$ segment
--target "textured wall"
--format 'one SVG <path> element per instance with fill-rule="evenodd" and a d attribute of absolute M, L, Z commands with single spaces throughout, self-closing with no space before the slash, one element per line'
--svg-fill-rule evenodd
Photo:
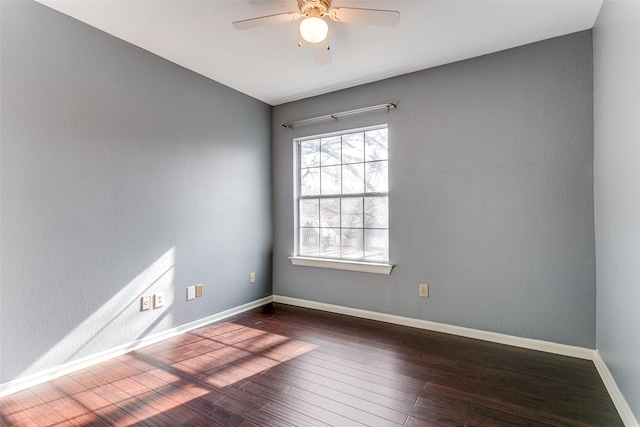
<path fill-rule="evenodd" d="M 306 299 L 525 337 L 591 348 L 595 347 L 595 272 L 593 214 L 593 90 L 591 33 L 587 31 L 453 64 L 275 107 L 273 117 L 274 223 L 274 294 Z M 390 143 L 389 159 L 391 263 L 396 265 L 390 276 L 293 266 L 287 258 L 294 253 L 294 206 L 292 182 L 293 137 L 388 122 Z M 389 101 L 398 102 L 398 110 L 370 114 L 288 130 L 280 125 L 285 122 Z M 418 283 L 430 283 L 430 299 L 418 299 Z"/>
<path fill-rule="evenodd" d="M 640 2 L 605 1 L 593 31 L 594 43 L 594 156 L 595 222 L 597 273 L 597 347 L 636 417 L 640 419 L 640 184 L 640 129 L 638 122 L 640 111 Z"/>
<path fill-rule="evenodd" d="M 271 107 L 193 73 L 34 2 L 1 1 L 1 25 L 1 240 L 0 383 L 75 359 L 77 359 L 271 294 L 271 200 L 270 145 Z M 166 294 L 166 308 L 139 312 L 139 296 L 163 290 Z M 205 297 L 186 303 L 184 288 L 203 282 Z M 257 284 L 248 284 L 250 271 L 257 272 Z"/>

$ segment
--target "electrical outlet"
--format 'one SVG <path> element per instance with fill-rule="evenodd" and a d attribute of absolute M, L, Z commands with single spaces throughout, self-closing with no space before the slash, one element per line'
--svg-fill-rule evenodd
<path fill-rule="evenodd" d="M 255 272 L 251 272 L 250 275 L 250 283 L 255 283 L 256 279 L 256 275 Z"/>
<path fill-rule="evenodd" d="M 203 296 L 203 285 L 201 284 L 199 284 L 195 286 L 195 297 L 198 298 Z"/>
<path fill-rule="evenodd" d="M 159 292 L 154 295 L 154 308 L 156 308 L 156 309 L 163 306 L 164 304 L 164 292 Z"/>
<path fill-rule="evenodd" d="M 195 286 L 189 286 L 191 287 L 187 287 L 187 301 L 192 300 L 196 298 L 196 295 Z"/>
<path fill-rule="evenodd" d="M 420 284 L 419 287 L 419 296 L 424 298 L 428 298 L 429 296 L 429 291 L 428 284 Z"/>
<path fill-rule="evenodd" d="M 151 303 L 151 296 L 142 296 L 141 299 L 141 311 L 145 311 L 150 309 Z"/>

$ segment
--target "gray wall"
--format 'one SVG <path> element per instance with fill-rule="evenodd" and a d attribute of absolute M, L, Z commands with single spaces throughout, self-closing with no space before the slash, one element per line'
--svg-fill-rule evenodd
<path fill-rule="evenodd" d="M 0 383 L 122 344 L 271 294 L 271 194 L 270 147 L 271 107 L 49 9 L 35 2 L 1 1 L 1 240 Z M 139 296 L 163 290 L 166 294 L 167 307 L 140 313 Z M 184 288 L 203 282 L 205 297 L 186 303 Z M 251 271 L 257 272 L 257 284 L 248 284 Z"/>
<path fill-rule="evenodd" d="M 640 420 L 640 134 L 638 120 L 640 114 L 640 3 L 605 1 L 593 31 L 594 43 L 594 160 L 595 224 L 597 267 L 597 347 L 636 417 Z"/>
<path fill-rule="evenodd" d="M 593 90 L 591 33 L 587 31 L 453 64 L 275 107 L 273 115 L 274 223 L 274 294 L 311 300 L 589 348 L 595 348 L 595 271 L 593 211 Z M 292 141 L 295 137 L 388 122 L 390 141 L 389 159 L 391 262 L 396 267 L 389 276 L 292 266 L 287 258 L 294 252 Z M 398 110 L 371 114 L 287 130 L 280 125 L 285 122 L 389 101 L 398 102 Z M 418 283 L 430 283 L 430 299 L 418 299 Z"/>

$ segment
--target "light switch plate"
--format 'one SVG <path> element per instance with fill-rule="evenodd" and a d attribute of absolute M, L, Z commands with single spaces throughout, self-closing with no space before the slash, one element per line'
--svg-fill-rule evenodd
<path fill-rule="evenodd" d="M 159 292 L 154 295 L 154 308 L 158 308 L 163 306 L 164 304 L 164 292 Z"/>
<path fill-rule="evenodd" d="M 191 287 L 187 287 L 187 301 L 191 300 L 196 298 L 196 295 L 195 286 L 189 286 Z"/>

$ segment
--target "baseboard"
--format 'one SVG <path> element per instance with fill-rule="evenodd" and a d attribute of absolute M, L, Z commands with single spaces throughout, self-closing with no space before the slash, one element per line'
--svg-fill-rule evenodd
<path fill-rule="evenodd" d="M 524 338 L 492 332 L 484 331 L 429 321 L 370 311 L 300 299 L 283 296 L 273 295 L 273 302 L 325 311 L 389 323 L 461 336 L 529 349 L 589 360 L 594 358 L 595 350 L 586 348 L 555 343 L 539 340 Z"/>
<path fill-rule="evenodd" d="M 0 397 L 5 396 L 74 372 L 122 355 L 141 348 L 216 322 L 272 302 L 274 297 L 269 296 L 224 311 L 189 323 L 118 346 L 102 352 L 23 377 L 0 385 Z"/>
<path fill-rule="evenodd" d="M 640 427 L 639 423 L 632 412 L 626 400 L 620 390 L 605 362 L 597 350 L 594 355 L 593 362 L 608 392 L 626 427 Z"/>

